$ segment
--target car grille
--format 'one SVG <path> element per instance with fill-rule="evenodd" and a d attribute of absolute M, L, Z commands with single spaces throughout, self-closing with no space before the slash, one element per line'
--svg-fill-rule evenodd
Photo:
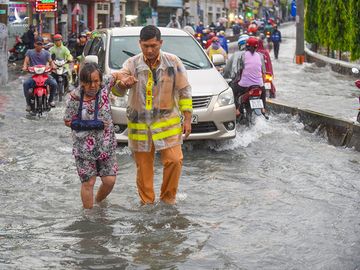
<path fill-rule="evenodd" d="M 192 129 L 191 133 L 201 133 L 212 132 L 217 131 L 217 128 L 214 122 L 200 122 L 196 124 L 192 124 Z"/>
<path fill-rule="evenodd" d="M 193 108 L 207 108 L 210 103 L 212 96 L 193 96 L 192 98 Z"/>

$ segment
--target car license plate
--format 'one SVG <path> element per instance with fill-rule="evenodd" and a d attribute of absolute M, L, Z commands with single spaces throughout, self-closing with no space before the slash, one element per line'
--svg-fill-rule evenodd
<path fill-rule="evenodd" d="M 271 83 L 267 82 L 266 84 L 265 82 L 265 89 L 268 89 L 266 90 L 271 89 Z"/>
<path fill-rule="evenodd" d="M 251 109 L 257 109 L 264 108 L 263 101 L 260 99 L 251 99 L 249 100 Z"/>
<path fill-rule="evenodd" d="M 198 122 L 198 115 L 193 114 L 191 119 L 191 123 L 193 124 L 197 124 Z M 181 115 L 181 122 L 183 122 L 184 117 L 185 116 Z"/>

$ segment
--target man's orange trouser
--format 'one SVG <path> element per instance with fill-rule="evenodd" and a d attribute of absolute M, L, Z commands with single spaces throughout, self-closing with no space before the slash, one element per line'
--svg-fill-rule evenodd
<path fill-rule="evenodd" d="M 181 173 L 183 156 L 182 152 L 181 145 L 177 145 L 160 151 L 162 164 L 163 164 L 163 179 L 161 188 L 160 199 L 166 203 L 171 204 L 175 203 L 176 196 L 179 180 Z M 137 187 L 142 203 L 153 203 L 155 199 L 154 186 L 153 188 L 154 168 L 154 156 L 155 150 L 153 144 L 150 152 L 134 152 L 134 157 L 137 168 Z"/>

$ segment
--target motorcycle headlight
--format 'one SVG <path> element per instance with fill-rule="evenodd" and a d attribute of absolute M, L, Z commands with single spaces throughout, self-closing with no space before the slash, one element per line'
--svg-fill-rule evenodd
<path fill-rule="evenodd" d="M 128 94 L 123 95 L 125 96 L 119 97 L 118 97 L 112 94 L 110 94 L 111 107 L 112 106 L 124 108 L 128 107 L 127 106 L 128 98 Z"/>
<path fill-rule="evenodd" d="M 228 89 L 219 94 L 216 104 L 219 107 L 230 105 L 234 103 L 234 98 L 232 89 L 229 87 Z"/>

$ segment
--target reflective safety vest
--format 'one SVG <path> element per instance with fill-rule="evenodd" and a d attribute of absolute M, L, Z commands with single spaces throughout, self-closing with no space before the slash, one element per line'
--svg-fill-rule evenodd
<path fill-rule="evenodd" d="M 123 65 L 122 73 L 135 76 L 138 81 L 129 91 L 128 105 L 127 109 L 129 146 L 133 151 L 146 152 L 150 151 L 153 142 L 156 150 L 166 149 L 182 143 L 182 128 L 180 115 L 185 111 L 192 112 L 192 105 L 191 88 L 187 79 L 186 69 L 178 57 L 172 54 L 160 52 L 160 64 L 155 70 L 151 70 L 145 62 L 142 54 L 137 55 L 128 59 Z"/>

